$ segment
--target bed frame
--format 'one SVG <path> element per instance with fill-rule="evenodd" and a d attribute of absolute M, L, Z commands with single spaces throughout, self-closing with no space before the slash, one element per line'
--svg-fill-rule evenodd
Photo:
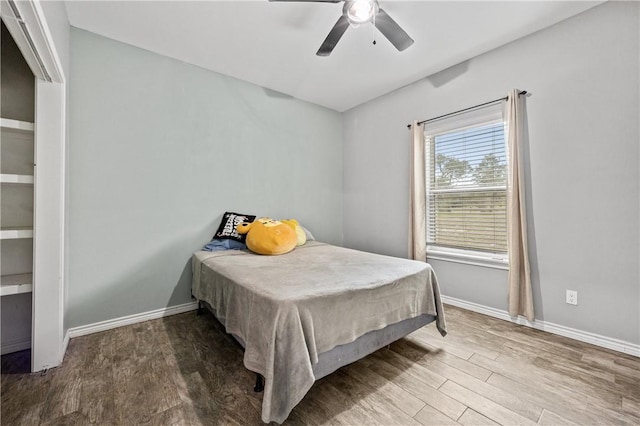
<path fill-rule="evenodd" d="M 245 251 L 195 252 L 192 259 L 192 294 L 199 303 L 200 312 L 206 307 L 244 349 L 243 364 L 249 370 L 264 376 L 257 375 L 255 392 L 263 391 L 262 421 L 282 423 L 317 380 L 386 346 L 433 321 L 441 334 L 446 336 L 446 324 L 436 276 L 431 267 L 426 263 L 365 252 L 313 241 L 285 256 L 259 256 Z"/>
<path fill-rule="evenodd" d="M 328 351 L 318 354 L 318 363 L 313 366 L 315 380 L 325 377 L 342 367 L 352 363 L 392 343 L 430 323 L 436 320 L 435 316 L 427 315 L 420 316 L 401 321 L 379 330 L 371 331 L 361 336 L 351 343 L 339 345 Z M 256 372 L 256 383 L 254 387 L 254 392 L 262 392 L 264 388 L 264 377 Z M 201 315 L 206 307 L 215 317 L 215 313 L 209 304 L 205 301 L 198 300 L 198 306 L 197 315 Z M 245 345 L 242 339 L 234 334 L 230 334 L 244 349 Z"/>

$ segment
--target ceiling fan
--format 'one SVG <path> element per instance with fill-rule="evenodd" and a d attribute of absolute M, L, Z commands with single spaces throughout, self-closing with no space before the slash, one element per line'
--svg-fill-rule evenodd
<path fill-rule="evenodd" d="M 415 42 L 384 10 L 379 7 L 378 0 L 269 0 L 269 1 L 292 2 L 290 1 L 303 2 L 318 2 L 337 3 L 344 1 L 342 14 L 320 47 L 316 54 L 319 56 L 329 56 L 342 36 L 350 25 L 356 27 L 367 22 L 371 22 L 399 51 L 403 51 Z"/>

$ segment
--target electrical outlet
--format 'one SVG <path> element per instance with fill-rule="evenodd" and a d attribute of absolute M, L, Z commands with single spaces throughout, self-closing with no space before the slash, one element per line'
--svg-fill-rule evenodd
<path fill-rule="evenodd" d="M 578 304 L 578 292 L 573 290 L 566 290 L 566 302 L 567 304 L 576 305 Z"/>

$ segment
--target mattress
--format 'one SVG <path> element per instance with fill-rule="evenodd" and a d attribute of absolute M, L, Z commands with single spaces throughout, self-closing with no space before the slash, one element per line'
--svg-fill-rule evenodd
<path fill-rule="evenodd" d="M 432 317 L 442 335 L 446 334 L 446 326 L 436 278 L 430 266 L 426 263 L 357 251 L 318 242 L 312 241 L 282 256 L 259 256 L 246 251 L 196 252 L 192 260 L 193 278 L 192 293 L 196 299 L 207 302 L 227 331 L 241 339 L 245 347 L 243 362 L 247 368 L 266 377 L 262 409 L 262 421 L 281 423 L 312 386 L 321 357 L 342 345 L 350 344 L 368 333 L 421 316 Z"/>

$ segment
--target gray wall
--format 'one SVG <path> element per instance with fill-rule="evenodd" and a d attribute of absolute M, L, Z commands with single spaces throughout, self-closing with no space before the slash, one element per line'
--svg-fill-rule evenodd
<path fill-rule="evenodd" d="M 283 218 L 296 218 L 321 240 L 342 244 L 342 121 L 339 113 L 78 29 L 71 28 L 71 64 L 68 217 L 68 327 L 72 327 L 190 302 L 190 255 L 210 239 L 225 210 Z"/>
<path fill-rule="evenodd" d="M 639 4 L 634 2 L 609 2 L 547 29 L 475 58 L 346 112 L 344 116 L 344 242 L 346 246 L 399 256 L 407 255 L 408 187 L 408 133 L 406 125 L 414 119 L 426 119 L 503 96 L 512 88 L 526 89 L 533 94 L 527 101 L 530 140 L 527 171 L 529 231 L 536 315 L 538 319 L 639 344 L 639 202 Z M 432 261 L 445 295 L 506 311 L 506 271 L 439 261 Z M 579 291 L 579 306 L 571 306 L 564 303 L 566 288 Z"/>
<path fill-rule="evenodd" d="M 29 122 L 34 122 L 35 100 L 35 78 L 29 66 L 24 59 L 18 47 L 4 24 L 2 22 L 0 39 L 1 43 L 1 59 L 2 69 L 0 75 L 0 91 L 2 95 L 0 105 L 0 117 Z"/>

